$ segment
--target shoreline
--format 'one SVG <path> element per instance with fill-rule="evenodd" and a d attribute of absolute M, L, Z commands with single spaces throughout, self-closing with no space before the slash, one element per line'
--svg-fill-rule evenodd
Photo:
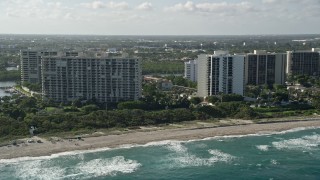
<path fill-rule="evenodd" d="M 304 120 L 299 121 L 276 122 L 266 123 L 253 123 L 238 125 L 215 127 L 202 127 L 172 128 L 163 129 L 159 130 L 155 129 L 148 131 L 134 131 L 117 135 L 104 135 L 96 137 L 86 137 L 79 140 L 75 139 L 64 139 L 58 138 L 52 141 L 47 140 L 37 137 L 23 139 L 27 141 L 28 139 L 41 140 L 41 143 L 34 142 L 32 143 L 23 143 L 18 146 L 11 145 L 0 147 L 0 159 L 10 159 L 28 157 L 35 157 L 48 156 L 56 154 L 65 153 L 72 151 L 93 151 L 98 149 L 119 148 L 129 145 L 144 145 L 148 143 L 169 140 L 187 141 L 188 140 L 199 140 L 207 138 L 213 138 L 219 136 L 225 136 L 246 135 L 264 133 L 279 132 L 296 128 L 300 128 L 311 127 L 320 128 L 320 120 Z"/>

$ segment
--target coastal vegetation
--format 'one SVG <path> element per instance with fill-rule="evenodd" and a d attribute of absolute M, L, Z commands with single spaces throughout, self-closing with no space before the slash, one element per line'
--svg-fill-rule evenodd
<path fill-rule="evenodd" d="M 49 101 L 43 101 L 39 98 L 14 96 L 10 97 L 2 97 L 0 103 L 0 136 L 2 141 L 14 138 L 28 135 L 30 126 L 36 127 L 35 134 L 41 134 L 69 132 L 76 132 L 86 130 L 93 131 L 103 128 L 107 129 L 116 128 L 123 128 L 176 123 L 186 121 L 201 120 L 205 121 L 215 119 L 225 118 L 248 119 L 257 120 L 261 118 L 275 118 L 293 116 L 305 116 L 320 112 L 318 96 L 314 96 L 314 104 L 300 103 L 294 103 L 282 106 L 263 106 L 251 108 L 252 103 L 242 101 L 243 97 L 236 95 L 221 95 L 221 97 L 207 97 L 214 105 L 200 105 L 201 99 L 196 97 L 189 100 L 187 97 L 176 96 L 153 89 L 148 93 L 144 92 L 145 96 L 138 101 L 121 102 L 117 104 L 107 104 L 90 101 L 83 103 L 79 100 L 66 104 Z"/>
<path fill-rule="evenodd" d="M 183 61 L 142 61 L 142 73 L 145 74 L 183 74 L 184 72 L 184 65 Z"/>
<path fill-rule="evenodd" d="M 171 80 L 171 82 L 175 85 L 186 87 L 195 88 L 197 87 L 197 83 L 190 80 L 182 77 L 183 76 L 177 76 L 172 75 L 164 77 L 169 80 Z"/>
<path fill-rule="evenodd" d="M 4 71 L 0 71 L 0 81 L 16 81 L 20 80 L 21 75 L 20 72 L 21 71 L 10 71 L 2 70 Z"/>

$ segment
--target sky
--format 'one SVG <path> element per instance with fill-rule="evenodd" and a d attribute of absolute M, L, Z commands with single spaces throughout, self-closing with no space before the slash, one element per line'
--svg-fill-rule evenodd
<path fill-rule="evenodd" d="M 320 34 L 320 0 L 204 0 L 112 0 L 114 1 L 106 0 L 0 0 L 0 34 L 73 34 L 96 35 L 239 35 L 262 34 Z"/>

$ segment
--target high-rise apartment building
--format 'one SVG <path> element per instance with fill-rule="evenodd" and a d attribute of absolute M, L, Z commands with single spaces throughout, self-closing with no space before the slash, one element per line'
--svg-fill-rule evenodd
<path fill-rule="evenodd" d="M 229 94 L 233 93 L 241 95 L 245 94 L 244 93 L 244 67 L 245 55 L 231 55 L 225 51 L 215 51 L 214 55 L 207 55 L 205 54 L 199 55 L 197 60 L 198 66 L 198 96 L 202 97 L 216 95 L 220 93 Z"/>
<path fill-rule="evenodd" d="M 50 99 L 59 102 L 69 102 L 77 99 L 84 100 L 89 100 L 94 99 L 100 102 L 113 102 L 133 100 L 138 100 L 141 96 L 141 65 L 139 59 L 135 58 L 117 57 L 110 57 L 106 54 L 101 54 L 70 52 L 65 52 L 54 55 L 45 55 L 41 57 L 42 92 L 44 99 Z"/>
<path fill-rule="evenodd" d="M 284 84 L 285 82 L 285 74 L 286 58 L 286 54 L 282 53 L 268 53 L 264 50 L 254 50 L 254 53 L 249 53 L 246 55 L 245 64 L 245 80 L 246 84 L 256 85 L 269 84 Z"/>
<path fill-rule="evenodd" d="M 320 52 L 316 51 L 317 49 L 315 48 L 310 51 L 287 51 L 287 64 L 286 73 L 289 75 L 307 75 L 312 76 L 319 75 L 320 57 Z"/>
<path fill-rule="evenodd" d="M 190 80 L 194 82 L 198 81 L 197 80 L 197 64 L 196 60 L 191 60 L 187 62 L 185 62 L 185 69 L 184 73 L 185 72 L 184 76 L 185 78 Z"/>
<path fill-rule="evenodd" d="M 54 51 L 45 51 L 27 50 L 23 50 L 25 51 L 20 51 L 21 72 L 21 82 L 37 83 L 41 83 L 41 56 L 44 55 L 55 55 L 58 53 Z"/>

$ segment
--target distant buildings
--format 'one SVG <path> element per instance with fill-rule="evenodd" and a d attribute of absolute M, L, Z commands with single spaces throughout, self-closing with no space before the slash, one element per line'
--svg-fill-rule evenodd
<path fill-rule="evenodd" d="M 223 51 L 215 51 L 214 55 L 209 55 L 203 54 L 198 56 L 198 61 L 197 59 L 198 67 L 198 96 L 201 97 L 216 95 L 220 93 L 229 94 L 233 93 L 241 95 L 245 94 L 244 93 L 244 71 L 245 55 L 231 55 L 227 52 Z"/>
<path fill-rule="evenodd" d="M 185 63 L 185 77 L 191 80 L 191 72 L 197 72 L 198 90 L 198 96 L 202 97 L 214 95 L 218 95 L 220 93 L 228 94 L 233 93 L 243 95 L 244 85 L 285 84 L 287 75 L 299 75 L 320 76 L 320 48 L 314 48 L 310 51 L 289 51 L 286 53 L 271 53 L 264 50 L 254 50 L 254 53 L 248 53 L 244 55 L 231 55 L 225 51 L 217 51 L 212 55 L 199 55 L 196 61 L 197 66 L 196 66 L 195 70 L 191 70 L 190 66 L 196 63 L 192 61 Z"/>
<path fill-rule="evenodd" d="M 245 65 L 245 80 L 246 84 L 256 85 L 271 84 L 284 84 L 285 82 L 285 74 L 286 58 L 286 54 L 282 53 L 268 53 L 264 50 L 254 50 L 254 53 L 250 53 L 246 54 Z"/>
<path fill-rule="evenodd" d="M 114 102 L 132 100 L 138 100 L 141 96 L 141 85 L 142 81 L 141 76 L 141 64 L 138 58 L 116 57 L 110 57 L 105 53 L 98 53 L 88 52 L 84 53 L 80 52 L 66 52 L 46 53 L 26 51 L 26 53 L 22 52 L 22 62 L 21 60 L 22 69 L 26 70 L 21 74 L 22 81 L 35 82 L 39 82 L 39 77 L 42 87 L 42 93 L 43 99 L 49 99 L 58 102 L 68 102 L 79 99 L 80 100 L 91 100 L 93 99 L 99 102 Z"/>
<path fill-rule="evenodd" d="M 320 57 L 319 49 L 320 48 L 314 48 L 310 51 L 287 51 L 287 64 L 286 73 L 289 75 L 307 75 L 312 76 L 319 75 Z"/>
<path fill-rule="evenodd" d="M 184 73 L 185 72 L 184 76 L 185 78 L 190 80 L 194 82 L 198 81 L 197 80 L 197 73 L 198 75 L 197 68 L 197 61 L 195 60 L 191 60 L 187 62 L 185 62 L 185 69 Z"/>

